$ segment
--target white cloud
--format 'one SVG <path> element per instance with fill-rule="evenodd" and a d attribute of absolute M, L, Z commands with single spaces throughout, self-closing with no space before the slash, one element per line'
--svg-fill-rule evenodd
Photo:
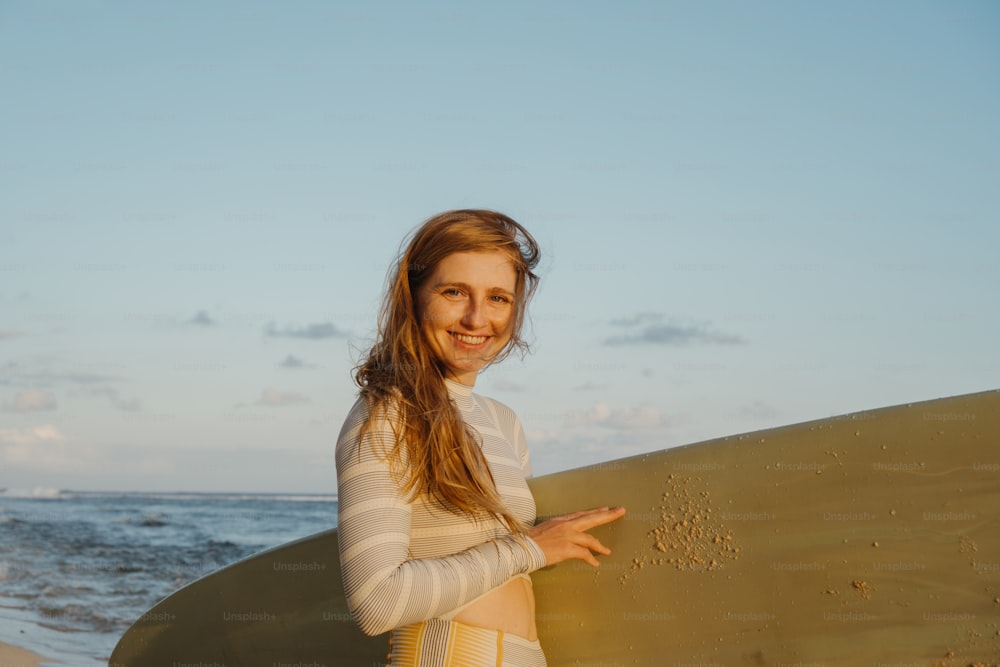
<path fill-rule="evenodd" d="M 269 407 L 295 405 L 309 403 L 311 400 L 299 393 L 291 392 L 284 392 L 271 388 L 266 388 L 262 393 L 260 398 L 255 403 L 255 405 L 270 406 Z"/>
<path fill-rule="evenodd" d="M 31 368 L 33 364 L 16 361 L 8 361 L 0 367 L 0 385 L 31 385 L 45 387 L 62 384 L 86 385 L 119 381 L 123 378 L 86 371 L 82 372 L 78 371 L 54 372 L 46 369 Z"/>
<path fill-rule="evenodd" d="M 73 470 L 77 471 L 90 467 L 89 463 L 92 459 L 92 452 L 82 451 L 76 447 L 54 426 L 46 424 L 33 427 L 14 429 L 0 429 L 0 458 L 6 466 L 50 472 Z"/>
<path fill-rule="evenodd" d="M 594 383 L 589 381 L 571 388 L 575 391 L 590 391 L 607 390 L 607 385 L 599 384 Z"/>
<path fill-rule="evenodd" d="M 739 411 L 740 416 L 752 419 L 768 421 L 775 419 L 779 416 L 779 411 L 765 402 L 760 400 L 754 400 L 751 404 L 742 406 Z"/>
<path fill-rule="evenodd" d="M 128 412 L 137 412 L 142 410 L 142 401 L 138 398 L 122 398 L 116 388 L 108 386 L 96 386 L 86 388 L 76 393 L 84 395 L 97 396 L 102 396 L 108 398 L 113 406 L 120 410 Z"/>
<path fill-rule="evenodd" d="M 656 406 L 647 404 L 617 407 L 599 400 L 586 409 L 574 410 L 537 422 L 526 434 L 535 474 L 541 475 L 558 470 L 604 462 L 672 446 L 673 430 L 687 419 L 683 414 L 668 415 Z"/>
<path fill-rule="evenodd" d="M 27 389 L 18 393 L 14 398 L 13 402 L 4 405 L 4 411 L 21 413 L 30 412 L 52 411 L 57 409 L 57 402 L 54 396 L 51 392 L 35 389 Z"/>
<path fill-rule="evenodd" d="M 0 429 L 0 443 L 5 443 L 18 445 L 49 441 L 62 441 L 66 439 L 55 426 L 46 424 L 32 427 L 17 429 Z"/>
<path fill-rule="evenodd" d="M 595 464 L 635 455 L 653 449 L 648 438 L 643 438 L 606 429 L 571 429 L 561 428 L 556 430 L 534 429 L 525 432 L 532 463 L 534 475 L 542 475 L 562 470 Z"/>
<path fill-rule="evenodd" d="M 658 408 L 648 405 L 644 405 L 633 407 L 613 408 L 604 402 L 597 402 L 588 410 L 570 412 L 567 416 L 567 425 L 572 426 L 600 426 L 612 429 L 621 430 L 652 429 L 668 426 L 668 420 Z"/>

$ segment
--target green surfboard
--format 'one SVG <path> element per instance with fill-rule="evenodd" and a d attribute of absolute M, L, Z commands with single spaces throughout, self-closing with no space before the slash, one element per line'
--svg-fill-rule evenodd
<path fill-rule="evenodd" d="M 565 563 L 534 573 L 540 638 L 551 666 L 908 665 L 955 667 L 996 664 L 1000 656 L 1000 390 L 863 412 L 680 447 L 540 477 L 531 481 L 541 517 L 602 505 L 624 505 L 630 513 L 620 521 L 594 531 L 613 551 L 596 571 L 583 563 Z M 123 635 L 110 660 L 111 667 L 183 667 L 187 665 L 336 666 L 384 666 L 388 636 L 365 637 L 349 618 L 340 578 L 336 530 L 331 530 L 253 556 L 185 586 L 149 610 Z"/>

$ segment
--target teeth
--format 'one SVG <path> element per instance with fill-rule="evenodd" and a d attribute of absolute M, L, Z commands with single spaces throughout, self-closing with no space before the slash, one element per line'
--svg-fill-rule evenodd
<path fill-rule="evenodd" d="M 488 338 L 485 336 L 469 336 L 464 334 L 456 333 L 452 334 L 460 341 L 465 343 L 475 345 L 483 342 Z"/>

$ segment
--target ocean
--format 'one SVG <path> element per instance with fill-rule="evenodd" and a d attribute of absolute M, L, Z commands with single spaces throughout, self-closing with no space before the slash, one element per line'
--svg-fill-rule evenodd
<path fill-rule="evenodd" d="M 0 493 L 0 641 L 23 647 L 65 664 L 83 667 L 105 666 L 121 634 L 156 602 L 197 578 L 265 549 L 336 526 L 336 496 L 246 494 L 81 492 L 39 488 L 30 490 L 5 490 Z"/>

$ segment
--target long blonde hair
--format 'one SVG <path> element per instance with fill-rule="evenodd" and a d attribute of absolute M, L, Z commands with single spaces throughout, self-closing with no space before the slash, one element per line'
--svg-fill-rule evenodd
<path fill-rule="evenodd" d="M 362 439 L 374 418 L 388 416 L 391 404 L 397 444 L 388 455 L 392 464 L 398 467 L 405 451 L 408 468 L 397 471 L 406 491 L 416 496 L 427 494 L 448 510 L 480 519 L 491 515 L 516 533 L 524 529 L 502 502 L 474 430 L 463 421 L 446 388 L 444 367 L 434 354 L 421 329 L 416 301 L 418 290 L 443 258 L 457 252 L 505 251 L 510 254 L 517 275 L 510 340 L 490 363 L 501 361 L 515 348 L 523 353 L 529 348 L 521 336 L 528 303 L 539 282 L 533 271 L 540 259 L 538 244 L 521 225 L 506 215 L 490 210 L 467 209 L 444 212 L 427 220 L 413 232 L 388 276 L 375 341 L 366 358 L 355 369 L 354 377 L 369 410 L 369 421 L 362 426 Z"/>

